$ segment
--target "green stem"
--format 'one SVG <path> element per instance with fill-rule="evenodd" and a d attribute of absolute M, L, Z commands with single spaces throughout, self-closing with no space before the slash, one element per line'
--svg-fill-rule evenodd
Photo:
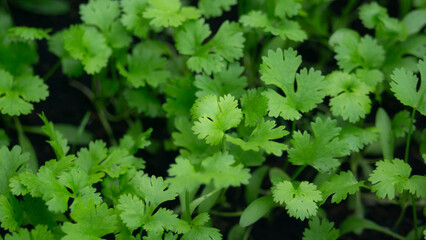
<path fill-rule="evenodd" d="M 90 112 L 86 112 L 86 113 L 83 118 L 78 128 L 76 137 L 74 143 L 72 147 L 72 151 L 74 154 L 76 147 L 77 143 L 80 137 L 83 133 L 83 132 L 86 127 L 90 117 Z"/>
<path fill-rule="evenodd" d="M 107 134 L 111 144 L 113 145 L 117 145 L 117 143 L 114 136 L 112 128 L 105 114 L 104 109 L 100 104 L 95 104 L 95 107 L 97 111 L 99 118 L 103 127 Z"/>
<path fill-rule="evenodd" d="M 417 240 L 419 236 L 418 232 L 418 228 L 417 215 L 415 199 L 414 195 L 411 195 L 412 203 L 412 211 L 414 224 L 414 228 L 415 238 L 413 239 Z"/>
<path fill-rule="evenodd" d="M 191 217 L 189 199 L 189 192 L 187 191 L 185 192 L 184 201 L 184 207 L 185 207 L 183 215 L 184 219 L 188 222 L 191 222 Z"/>
<path fill-rule="evenodd" d="M 403 218 L 405 215 L 406 210 L 407 206 L 405 203 L 402 207 L 401 212 L 397 220 L 392 229 L 392 231 L 395 231 L 399 226 L 403 219 Z"/>
<path fill-rule="evenodd" d="M 60 66 L 61 65 L 61 61 L 59 59 L 55 64 L 43 77 L 44 81 L 47 81 L 55 72 Z"/>
<path fill-rule="evenodd" d="M 225 136 L 223 136 L 222 141 L 222 152 L 225 153 L 226 152 L 226 148 L 225 141 L 226 143 L 225 139 Z"/>
<path fill-rule="evenodd" d="M 291 133 L 293 136 L 294 131 L 295 133 L 296 127 L 296 121 L 295 119 L 292 123 L 292 128 Z"/>
<path fill-rule="evenodd" d="M 231 212 L 221 212 L 213 210 L 208 211 L 213 215 L 225 217 L 240 217 L 242 215 L 243 211 Z"/>
<path fill-rule="evenodd" d="M 304 166 L 300 166 L 293 175 L 291 179 L 291 181 L 295 180 L 300 174 L 307 166 L 308 165 L 302 165 Z"/>
<path fill-rule="evenodd" d="M 410 120 L 408 133 L 407 134 L 407 138 L 405 151 L 405 155 L 404 159 L 406 163 L 408 162 L 409 152 L 410 143 L 411 139 L 412 132 L 412 128 L 414 121 L 415 114 L 416 112 L 416 108 L 413 108 L 413 109 Z"/>

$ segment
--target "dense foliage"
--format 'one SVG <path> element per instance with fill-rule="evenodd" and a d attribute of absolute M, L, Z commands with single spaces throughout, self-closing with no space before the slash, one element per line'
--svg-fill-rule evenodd
<path fill-rule="evenodd" d="M 0 220 L 3 240 L 145 239 L 254 239 L 250 232 L 264 216 L 274 222 L 274 216 L 285 213 L 295 221 L 305 222 L 306 229 L 298 235 L 305 240 L 346 238 L 367 230 L 398 239 L 421 239 L 426 233 L 425 217 L 426 179 L 425 173 L 426 145 L 425 117 L 426 111 L 426 1 L 401 1 L 389 11 L 386 1 L 280 0 L 198 0 L 90 0 L 79 5 L 80 22 L 60 31 L 14 25 L 5 0 L 0 11 L 0 110 L 4 129 L 0 131 Z M 64 79 L 87 96 L 94 106 L 94 113 L 89 113 L 75 126 L 52 123 L 48 115 L 37 111 L 37 103 L 50 99 L 48 80 L 57 69 L 62 70 Z M 66 1 L 37 0 L 33 1 L 19 0 L 10 4 L 41 14 L 64 14 L 70 8 Z M 400 205 L 400 218 L 390 220 L 394 226 L 382 225 L 366 217 L 366 201 L 375 206 L 386 204 Z M 59 61 L 43 78 L 36 75 L 34 69 L 38 62 L 38 49 L 44 45 Z M 39 159 L 27 134 L 46 135 L 55 159 Z M 150 160 L 145 154 L 155 155 L 166 151 L 167 176 L 155 176 L 145 167 Z M 86 128 L 91 114 L 97 117 L 108 137 L 97 141 Z M 39 114 L 43 126 L 25 126 L 20 122 L 27 114 Z M 337 205 L 351 213 L 335 223 L 328 217 Z M 112 126 L 112 122 L 124 125 L 127 130 L 123 135 Z M 409 231 L 399 231 L 402 220 L 409 218 Z M 161 131 L 164 141 L 158 141 L 150 136 Z M 159 119 L 150 129 L 144 122 Z M 288 228 L 284 224 L 280 227 L 284 237 Z M 85 84 L 84 79 L 90 79 L 91 84 Z"/>

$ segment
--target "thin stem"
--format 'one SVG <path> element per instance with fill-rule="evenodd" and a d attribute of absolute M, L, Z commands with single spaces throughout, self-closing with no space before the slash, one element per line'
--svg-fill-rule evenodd
<path fill-rule="evenodd" d="M 291 179 L 291 181 L 295 180 L 300 174 L 307 166 L 308 165 L 303 165 L 302 167 L 301 165 L 293 175 Z"/>
<path fill-rule="evenodd" d="M 88 87 L 81 83 L 75 80 L 70 80 L 69 83 L 69 85 L 79 90 L 91 101 L 93 101 L 95 97 L 94 94 Z"/>
<path fill-rule="evenodd" d="M 416 112 L 416 108 L 413 108 L 413 109 L 410 120 L 408 133 L 407 134 L 407 138 L 405 151 L 405 155 L 404 159 L 406 163 L 408 162 L 409 152 L 410 143 L 411 139 L 412 132 L 412 128 L 414 121 L 415 114 Z"/>
<path fill-rule="evenodd" d="M 243 240 L 248 240 L 250 236 L 251 230 L 252 232 L 253 225 L 252 225 L 248 227 L 247 230 L 244 235 Z"/>
<path fill-rule="evenodd" d="M 226 152 L 226 148 L 225 141 L 226 143 L 225 139 L 225 136 L 223 136 L 222 141 L 222 152 L 225 153 Z"/>
<path fill-rule="evenodd" d="M 83 132 L 86 127 L 90 117 L 90 112 L 86 112 L 86 113 L 83 118 L 78 128 L 76 138 L 74 139 L 74 143 L 72 147 L 72 152 L 75 152 L 76 147 L 77 143 Z"/>
<path fill-rule="evenodd" d="M 416 208 L 416 204 L 414 195 L 411 195 L 412 205 L 412 211 L 414 224 L 414 228 L 415 238 L 413 239 L 417 240 L 419 236 L 418 231 L 417 213 Z"/>
<path fill-rule="evenodd" d="M 296 121 L 295 119 L 292 123 L 292 127 L 291 134 L 293 134 L 295 132 L 296 128 Z"/>
<path fill-rule="evenodd" d="M 407 206 L 405 203 L 402 207 L 401 212 L 397 220 L 392 229 L 392 231 L 395 231 L 399 226 L 403 219 L 404 218 Z"/>
<path fill-rule="evenodd" d="M 44 81 L 47 81 L 55 72 L 60 66 L 61 65 L 61 61 L 59 59 L 55 64 L 43 77 Z"/>
<path fill-rule="evenodd" d="M 103 107 L 99 106 L 99 104 L 95 104 L 95 107 L 97 111 L 99 118 L 103 127 L 107 134 L 111 144 L 113 145 L 117 145 L 117 143 L 114 136 L 112 128 L 109 122 L 106 117 Z"/>
<path fill-rule="evenodd" d="M 208 211 L 213 215 L 215 215 L 225 217 L 240 217 L 242 215 L 243 211 L 231 212 L 221 212 L 213 210 Z"/>
<path fill-rule="evenodd" d="M 184 219 L 188 222 L 191 222 L 190 203 L 189 205 L 189 192 L 187 191 L 185 192 L 184 201 L 184 208 L 185 206 L 184 213 L 184 217 L 183 215 Z"/>

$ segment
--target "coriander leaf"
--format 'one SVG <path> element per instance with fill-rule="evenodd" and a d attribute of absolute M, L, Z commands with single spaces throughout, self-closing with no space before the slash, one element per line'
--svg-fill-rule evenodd
<path fill-rule="evenodd" d="M 64 47 L 64 40 L 63 42 L 64 35 L 64 31 L 60 31 L 53 34 L 48 43 L 49 51 L 53 53 L 60 58 L 61 58 L 62 72 L 66 75 L 70 77 L 78 77 L 82 75 L 83 73 L 83 66 L 80 61 L 75 59 L 70 56 L 69 52 L 66 51 Z"/>
<path fill-rule="evenodd" d="M 184 233 L 181 239 L 184 240 L 200 239 L 217 240 L 221 240 L 222 236 L 218 229 L 213 227 L 195 226 L 193 226 L 189 232 Z"/>
<path fill-rule="evenodd" d="M 80 150 L 77 154 L 76 165 L 82 170 L 89 174 L 89 182 L 95 183 L 101 180 L 105 173 L 106 173 L 112 177 L 115 178 L 124 173 L 130 168 L 132 168 L 133 162 L 133 158 L 126 149 L 119 148 L 108 151 L 104 142 L 98 140 L 89 144 L 89 148 L 84 148 Z"/>
<path fill-rule="evenodd" d="M 37 225 L 36 227 L 29 232 L 27 228 L 21 228 L 18 232 L 14 232 L 12 235 L 8 234 L 5 236 L 5 240 L 54 240 L 56 239 L 52 232 L 49 230 L 47 226 L 43 225 Z M 1 236 L 0 239 L 2 239 Z"/>
<path fill-rule="evenodd" d="M 194 166 L 190 162 L 189 160 L 182 157 L 178 157 L 175 164 L 171 164 L 170 168 L 168 169 L 168 173 L 171 177 L 167 179 L 170 184 L 169 188 L 179 193 L 182 193 L 186 191 L 193 191 L 197 189 L 201 184 L 205 184 L 209 182 L 210 178 L 196 171 Z"/>
<path fill-rule="evenodd" d="M 209 26 L 205 23 L 203 19 L 187 22 L 178 30 L 175 36 L 176 46 L 177 50 L 182 54 L 192 56 L 188 59 L 187 64 L 189 69 L 196 72 L 201 72 L 203 71 L 210 75 L 211 73 L 220 72 L 225 66 L 225 60 L 231 62 L 242 57 L 243 55 L 243 44 L 245 40 L 238 24 L 236 23 L 230 23 L 227 21 L 223 23 L 214 37 L 210 41 L 203 45 L 204 40 L 211 34 Z"/>
<path fill-rule="evenodd" d="M 188 118 L 184 117 L 176 117 L 175 120 L 175 126 L 177 131 L 172 133 L 173 142 L 176 146 L 180 147 L 180 154 L 185 157 L 192 158 L 194 157 L 199 158 L 211 155 L 212 153 L 216 152 L 216 148 L 211 146 L 207 144 L 203 141 L 200 141 L 191 129 L 192 125 Z"/>
<path fill-rule="evenodd" d="M 272 194 L 275 202 L 281 204 L 285 203 L 285 207 L 291 217 L 294 217 L 303 220 L 311 216 L 315 216 L 317 211 L 318 207 L 316 203 L 322 200 L 322 196 L 320 191 L 318 191 L 316 185 L 313 184 L 306 181 L 302 181 L 295 187 L 292 182 L 285 180 L 276 185 L 272 190 Z"/>
<path fill-rule="evenodd" d="M 238 23 L 233 22 L 225 21 L 221 26 L 213 38 L 208 44 L 213 50 L 215 52 L 229 62 L 235 61 L 243 56 L 243 52 L 244 44 L 245 39 L 242 32 L 240 31 L 240 27 Z"/>
<path fill-rule="evenodd" d="M 25 171 L 27 167 L 25 166 L 29 159 L 30 155 L 27 153 L 21 153 L 21 146 L 15 146 L 10 150 L 5 146 L 0 147 L 0 195 L 6 195 L 9 189 L 9 181 L 13 176 Z"/>
<path fill-rule="evenodd" d="M 119 19 L 115 20 L 104 34 L 107 40 L 108 44 L 112 47 L 116 49 L 125 48 L 129 46 L 132 41 L 132 37 L 131 36 L 126 30 L 120 21 Z"/>
<path fill-rule="evenodd" d="M 47 85 L 43 81 L 42 79 L 36 76 L 27 75 L 23 75 L 15 78 L 8 72 L 0 68 L 0 109 L 1 113 L 10 115 L 11 116 L 18 116 L 22 114 L 28 114 L 32 111 L 33 107 L 32 102 L 38 102 L 46 99 L 49 94 Z"/>
<path fill-rule="evenodd" d="M 64 32 L 64 47 L 70 54 L 74 58 L 81 61 L 84 67 L 84 69 L 88 74 L 92 74 L 99 73 L 102 68 L 106 67 L 108 60 L 112 53 L 112 49 L 107 45 L 106 40 L 103 34 L 99 32 L 96 28 L 90 26 L 72 25 L 69 29 Z"/>
<path fill-rule="evenodd" d="M 238 97 L 242 95 L 246 86 L 247 88 L 247 78 L 243 74 L 245 68 L 236 63 L 232 63 L 228 65 L 228 68 L 220 72 L 213 74 L 213 79 L 209 76 L 205 75 L 197 75 L 195 78 L 194 85 L 200 90 L 196 92 L 196 96 L 200 98 L 207 95 L 211 95 L 222 96 L 228 94 Z"/>
<path fill-rule="evenodd" d="M 213 17 L 217 17 L 222 15 L 223 11 L 229 11 L 231 8 L 231 6 L 237 4 L 237 0 L 217 0 L 213 1 L 209 0 L 200 0 L 198 3 L 198 7 L 203 15 L 207 18 Z"/>
<path fill-rule="evenodd" d="M 327 76 L 326 81 L 326 91 L 328 95 L 332 96 L 330 101 L 331 111 L 335 116 L 341 116 L 345 120 L 354 123 L 361 119 L 365 118 L 366 114 L 370 113 L 371 105 L 371 101 L 368 95 L 369 93 L 369 87 L 353 75 L 345 72 L 335 71 Z"/>
<path fill-rule="evenodd" d="M 120 196 L 119 200 L 119 204 L 116 206 L 119 211 L 120 209 L 120 216 L 125 225 L 132 231 L 142 226 L 144 221 L 145 207 L 145 206 L 144 202 L 137 197 L 129 194 L 124 195 Z"/>
<path fill-rule="evenodd" d="M 182 7 L 179 0 L 148 0 L 149 4 L 148 8 L 143 12 L 143 18 L 151 19 L 150 24 L 155 27 L 178 27 L 184 22 L 188 20 L 195 19 L 199 19 L 200 15 L 199 11 L 193 7 Z"/>
<path fill-rule="evenodd" d="M 47 204 L 49 210 L 56 212 L 63 213 L 68 210 L 68 200 L 72 195 L 66 188 L 66 187 L 59 182 L 56 177 L 53 170 L 43 165 L 40 169 L 37 175 L 37 184 L 38 190 L 41 194 L 44 201 L 46 201 L 46 206 Z"/>
<path fill-rule="evenodd" d="M 294 132 L 292 140 L 290 142 L 292 147 L 288 150 L 289 156 L 289 161 L 295 165 L 310 165 L 321 172 L 327 172 L 339 166 L 340 162 L 335 158 L 344 156 L 348 153 L 346 149 L 347 148 L 346 143 L 338 138 L 341 128 L 337 126 L 337 121 L 329 118 L 324 119 L 318 118 L 311 124 L 314 137 L 313 139 L 306 131 L 302 133 L 299 131 Z"/>
<path fill-rule="evenodd" d="M 213 182 L 216 188 L 226 188 L 232 186 L 234 187 L 239 186 L 242 184 L 247 184 L 250 177 L 249 169 L 245 168 L 240 164 L 233 166 L 235 161 L 232 155 L 225 153 L 218 152 L 214 155 L 203 160 L 201 166 L 202 166 L 201 170 L 203 175 L 213 180 Z"/>
<path fill-rule="evenodd" d="M 41 128 L 44 133 L 48 136 L 50 140 L 48 141 L 47 141 L 51 146 L 53 149 L 58 160 L 60 160 L 66 157 L 66 155 L 70 149 L 67 139 L 63 137 L 63 135 L 58 131 L 54 129 L 54 126 L 52 122 L 49 122 L 43 112 L 42 114 L 38 116 L 41 118 L 44 124 L 45 125 Z"/>
<path fill-rule="evenodd" d="M 239 21 L 246 27 L 259 28 L 264 28 L 271 24 L 270 23 L 268 18 L 266 14 L 265 15 L 262 11 L 254 10 L 253 10 L 248 13 L 248 14 L 241 16 Z"/>
<path fill-rule="evenodd" d="M 286 127 L 282 126 L 276 127 L 275 121 L 267 121 L 261 120 L 250 135 L 248 141 L 245 141 L 239 138 L 236 138 L 226 134 L 226 140 L 234 144 L 238 145 L 245 151 L 251 150 L 258 151 L 260 147 L 269 154 L 273 154 L 277 156 L 281 156 L 283 151 L 287 150 L 287 145 L 280 143 L 272 141 L 273 140 L 281 138 L 284 136 L 288 135 L 288 132 L 283 129 Z"/>
<path fill-rule="evenodd" d="M 346 199 L 348 194 L 353 194 L 359 190 L 359 188 L 363 183 L 362 181 L 360 182 L 357 181 L 351 171 L 341 172 L 333 176 L 327 181 L 322 183 L 319 188 L 323 193 L 324 201 L 331 195 L 333 195 L 331 201 L 333 203 L 339 203 L 343 200 Z"/>
<path fill-rule="evenodd" d="M 407 190 L 412 194 L 417 196 L 419 198 L 425 198 L 426 196 L 426 187 L 425 189 L 426 183 L 426 176 L 414 175 L 409 180 L 407 184 L 406 189 Z"/>
<path fill-rule="evenodd" d="M 280 88 L 286 96 L 283 97 L 272 90 L 265 92 L 265 96 L 269 99 L 268 105 L 269 115 L 275 117 L 280 116 L 287 120 L 293 120 L 301 118 L 301 112 L 307 112 L 315 108 L 318 103 L 321 103 L 325 95 L 323 91 L 323 77 L 319 71 L 302 69 L 300 73 L 296 73 L 302 61 L 300 56 L 297 56 L 297 52 L 291 48 L 284 51 L 278 48 L 275 52 L 270 50 L 267 57 L 262 58 L 262 63 L 260 67 L 261 79 L 267 84 L 272 84 Z M 297 90 L 295 90 L 295 86 L 297 83 Z"/>
<path fill-rule="evenodd" d="M 275 7 L 274 12 L 275 16 L 285 19 L 287 17 L 292 17 L 298 14 L 299 11 L 302 7 L 301 2 L 298 0 L 275 0 Z"/>
<path fill-rule="evenodd" d="M 341 130 L 340 137 L 341 141 L 345 142 L 347 145 L 348 150 L 355 152 L 359 151 L 367 145 L 368 145 L 378 140 L 379 135 L 378 134 L 378 129 L 374 127 L 366 128 L 365 129 L 357 127 L 353 125 L 346 125 L 342 127 L 342 132 Z"/>
<path fill-rule="evenodd" d="M 392 120 L 392 130 L 395 135 L 395 137 L 404 137 L 407 132 L 408 134 L 410 122 L 410 113 L 406 110 L 402 110 L 395 115 Z M 413 125 L 413 131 L 414 129 L 414 123 Z"/>
<path fill-rule="evenodd" d="M 162 177 L 158 177 L 145 175 L 138 173 L 129 183 L 136 189 L 138 193 L 149 207 L 155 208 L 163 202 L 175 199 L 176 193 L 168 189 L 168 183 L 164 181 Z"/>
<path fill-rule="evenodd" d="M 373 183 L 372 191 L 376 193 L 379 198 L 385 198 L 386 196 L 391 200 L 395 198 L 395 193 L 398 194 L 402 193 L 407 187 L 409 184 L 409 177 L 411 173 L 411 167 L 406 163 L 402 160 L 398 159 L 392 160 L 383 160 L 376 163 L 376 168 L 370 175 L 368 180 Z"/>
<path fill-rule="evenodd" d="M 144 223 L 144 224 L 143 228 L 149 233 L 157 233 L 162 232 L 165 230 L 170 230 L 174 229 L 175 225 L 177 225 L 179 221 L 177 215 L 173 213 L 173 211 L 163 208 L 159 208 L 153 215 L 148 217 Z"/>
<path fill-rule="evenodd" d="M 319 217 L 314 217 L 313 219 L 309 221 L 309 229 L 307 228 L 304 230 L 303 235 L 303 240 L 337 240 L 340 234 L 339 235 L 339 230 L 334 228 L 334 222 L 330 222 L 325 218 L 324 217 L 321 221 Z"/>
<path fill-rule="evenodd" d="M 20 205 L 18 200 L 12 194 L 8 194 L 9 196 L 7 197 L 3 195 L 0 195 L 0 217 L 1 227 L 12 232 L 18 230 L 23 222 L 24 215 L 23 210 Z"/>
<path fill-rule="evenodd" d="M 192 129 L 197 134 L 199 139 L 205 139 L 208 144 L 215 145 L 220 144 L 226 131 L 236 126 L 240 123 L 242 116 L 241 109 L 238 108 L 238 103 L 232 95 L 229 94 L 221 97 L 217 101 L 217 96 L 213 95 L 208 95 L 197 100 L 193 107 L 191 112 L 196 121 Z"/>
<path fill-rule="evenodd" d="M 62 229 L 66 235 L 61 239 L 65 240 L 86 239 L 100 240 L 104 236 L 108 234 L 116 232 L 117 228 L 117 221 L 116 216 L 113 209 L 109 209 L 107 205 L 103 203 L 99 205 L 95 205 L 92 200 L 85 204 L 78 204 L 75 208 L 70 215 L 75 223 L 67 222 L 63 223 Z"/>
<path fill-rule="evenodd" d="M 340 68 L 341 68 L 347 72 L 350 72 L 356 68 L 361 67 L 367 69 L 372 69 L 381 67 L 385 59 L 385 52 L 382 46 L 378 44 L 377 40 L 368 35 L 367 35 L 362 38 L 359 37 L 358 33 L 354 34 L 338 40 L 340 40 L 333 49 L 336 53 L 335 58 Z M 339 30 L 337 32 L 333 34 L 339 34 Z M 333 38 L 333 35 L 330 37 Z"/>
<path fill-rule="evenodd" d="M 390 83 L 391 89 L 394 93 L 396 98 L 402 103 L 415 109 L 421 113 L 422 115 L 426 115 L 426 58 L 422 59 L 424 60 L 419 60 L 417 67 L 420 73 L 421 78 L 420 82 L 420 86 L 417 91 L 417 87 L 419 79 L 411 72 L 403 68 L 396 69 L 391 76 L 392 82 Z"/>
<path fill-rule="evenodd" d="M 374 29 L 375 27 L 377 37 L 383 39 L 392 38 L 401 40 L 405 39 L 407 33 L 406 29 L 404 25 L 397 20 L 399 19 L 389 17 L 386 8 L 382 7 L 376 2 L 370 2 L 372 3 L 362 5 L 359 12 L 360 18 L 364 26 L 370 29 Z"/>
<path fill-rule="evenodd" d="M 167 59 L 163 57 L 161 52 L 154 49 L 150 49 L 150 45 L 149 42 L 142 42 L 133 48 L 132 53 L 127 56 L 128 67 L 128 71 L 119 68 L 120 73 L 136 88 L 143 87 L 146 83 L 153 87 L 157 87 L 160 85 L 164 84 L 171 75 L 169 71 L 166 69 L 167 63 Z"/>
<path fill-rule="evenodd" d="M 259 121 L 263 120 L 263 117 L 267 114 L 268 110 L 268 99 L 262 94 L 262 90 L 258 89 L 249 89 L 242 95 L 241 100 L 241 104 L 242 112 L 244 115 L 245 122 L 245 126 L 256 126 Z"/>
<path fill-rule="evenodd" d="M 50 31 L 48 28 L 47 30 L 43 29 L 28 27 L 23 27 L 19 26 L 21 27 L 13 27 L 8 29 L 8 33 L 10 37 L 15 38 L 20 38 L 27 41 L 39 40 L 46 39 L 50 39 L 49 33 Z"/>
<path fill-rule="evenodd" d="M 119 2 L 110 0 L 90 0 L 88 4 L 80 4 L 80 11 L 81 19 L 87 24 L 95 25 L 100 28 L 102 32 L 107 32 L 109 28 L 115 19 L 119 17 L 120 13 L 120 9 Z"/>
<path fill-rule="evenodd" d="M 138 113 L 143 113 L 148 116 L 152 118 L 158 117 L 163 115 L 163 111 L 162 106 L 159 99 L 155 94 L 155 92 L 145 87 L 135 88 L 127 90 L 124 94 L 125 99 L 131 108 L 135 108 Z"/>
<path fill-rule="evenodd" d="M 262 12 L 257 10 L 253 10 L 247 14 L 240 17 L 240 22 L 246 27 L 256 28 L 260 28 L 267 32 L 268 32 L 276 36 L 280 36 L 283 40 L 288 39 L 295 41 L 303 41 L 307 38 L 307 34 L 302 30 L 298 22 L 290 20 L 283 19 L 278 22 L 268 18 L 266 14 Z M 283 13 L 285 11 L 280 11 Z M 280 0 L 285 1 L 287 0 Z"/>
<path fill-rule="evenodd" d="M 121 18 L 121 21 L 127 30 L 131 31 L 137 36 L 143 38 L 147 37 L 149 30 L 149 21 L 143 17 L 143 13 L 148 5 L 147 0 L 121 0 L 120 3 L 124 13 Z"/>
<path fill-rule="evenodd" d="M 195 94 L 197 90 L 193 83 L 193 79 L 190 77 L 182 78 L 176 77 L 178 78 L 172 78 L 165 86 L 166 102 L 163 106 L 163 109 L 167 112 L 167 116 L 169 117 L 174 115 L 179 116 L 190 116 L 190 110 L 193 105 L 196 99 Z"/>

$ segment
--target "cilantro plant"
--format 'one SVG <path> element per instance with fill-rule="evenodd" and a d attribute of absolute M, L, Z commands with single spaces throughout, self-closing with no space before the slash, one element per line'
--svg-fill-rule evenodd
<path fill-rule="evenodd" d="M 74 9 L 66 0 L 2 1 L 0 11 L 0 111 L 2 122 L 0 133 L 0 240 L 85 239 L 169 239 L 200 240 L 238 239 L 280 239 L 284 235 L 296 239 L 422 239 L 426 237 L 425 212 L 426 186 L 426 3 L 420 0 L 394 3 L 384 1 L 220 0 L 179 1 L 175 0 L 87 0 Z M 81 93 L 92 106 L 77 106 L 87 112 L 77 123 L 65 124 L 54 118 L 53 111 L 42 106 L 56 96 L 54 84 L 61 80 Z M 15 8 L 45 15 L 78 14 L 79 22 L 71 21 L 62 29 L 46 26 L 17 24 L 22 16 L 15 14 Z M 268 232 L 266 225 L 278 226 L 279 235 Z M 386 213 L 384 222 L 375 215 L 380 211 Z M 43 54 L 56 58 L 52 65 Z M 37 138 L 45 139 L 42 148 Z M 51 65 L 49 71 L 39 66 Z M 400 210 L 399 216 L 389 213 Z"/>

